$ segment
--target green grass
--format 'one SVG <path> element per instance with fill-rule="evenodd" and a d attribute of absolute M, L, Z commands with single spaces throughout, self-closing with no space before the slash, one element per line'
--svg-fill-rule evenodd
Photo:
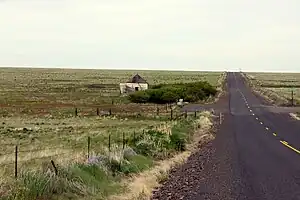
<path fill-rule="evenodd" d="M 104 199 L 107 195 L 115 193 L 122 192 L 122 187 L 117 183 L 120 181 L 120 177 L 112 176 L 112 174 L 105 171 L 100 167 L 96 165 L 74 164 L 60 169 L 58 175 L 51 173 L 43 173 L 39 171 L 24 171 L 19 178 L 16 186 L 12 190 L 10 194 L 5 199 L 44 199 L 81 199 L 88 196 L 91 199 Z"/>

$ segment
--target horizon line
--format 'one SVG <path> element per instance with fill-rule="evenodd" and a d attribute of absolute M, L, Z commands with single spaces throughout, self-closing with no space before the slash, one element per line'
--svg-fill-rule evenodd
<path fill-rule="evenodd" d="M 8 68 L 21 69 L 19 68 L 28 69 L 61 69 L 80 70 L 115 70 L 124 71 L 128 70 L 131 71 L 135 70 L 142 71 L 178 71 L 201 72 L 247 72 L 270 73 L 300 73 L 300 71 L 294 71 L 274 70 L 262 70 L 258 71 L 250 70 L 239 70 L 241 69 L 230 70 L 224 69 L 226 70 L 204 70 L 198 69 L 200 70 L 179 69 L 160 69 L 134 68 L 112 68 L 102 67 L 104 68 L 96 67 L 85 67 L 87 68 L 82 67 L 62 66 L 50 66 L 52 67 L 46 66 L 0 66 L 0 68 Z"/>

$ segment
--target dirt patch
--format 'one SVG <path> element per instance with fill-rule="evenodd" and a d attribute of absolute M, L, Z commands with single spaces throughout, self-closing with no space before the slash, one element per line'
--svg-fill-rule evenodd
<path fill-rule="evenodd" d="M 91 89 L 95 89 L 110 88 L 117 88 L 117 85 L 115 84 L 89 84 L 84 87 L 86 87 Z"/>

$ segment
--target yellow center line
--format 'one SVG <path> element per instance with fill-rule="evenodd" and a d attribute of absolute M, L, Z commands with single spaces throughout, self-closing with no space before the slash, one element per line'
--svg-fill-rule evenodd
<path fill-rule="evenodd" d="M 300 151 L 295 148 L 291 146 L 285 141 L 280 141 L 282 144 L 291 149 L 299 154 L 300 154 Z"/>
<path fill-rule="evenodd" d="M 252 113 L 253 116 L 256 114 Z"/>
<path fill-rule="evenodd" d="M 276 133 L 272 133 L 274 134 L 272 135 L 276 137 L 278 135 Z"/>
<path fill-rule="evenodd" d="M 256 120 L 259 120 L 258 116 L 257 118 L 256 116 Z"/>
<path fill-rule="evenodd" d="M 269 130 L 268 126 L 267 128 L 266 126 L 266 130 Z"/>
<path fill-rule="evenodd" d="M 260 122 L 261 126 L 263 123 L 264 122 Z"/>
<path fill-rule="evenodd" d="M 284 144 L 289 144 L 285 141 L 279 141 L 282 142 Z"/>

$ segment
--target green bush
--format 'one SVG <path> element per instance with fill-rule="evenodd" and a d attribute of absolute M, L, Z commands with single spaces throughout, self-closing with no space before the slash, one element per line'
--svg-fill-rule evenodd
<path fill-rule="evenodd" d="M 173 133 L 170 137 L 172 148 L 177 150 L 178 151 L 185 151 L 186 149 L 186 142 L 187 144 L 186 138 L 186 134 L 178 132 L 177 133 Z"/>
<path fill-rule="evenodd" d="M 150 96 L 148 93 L 148 91 L 140 91 L 133 93 L 129 95 L 129 100 L 134 103 L 145 103 L 149 102 Z"/>
<path fill-rule="evenodd" d="M 138 91 L 129 95 L 129 101 L 136 103 L 159 103 L 157 104 L 172 103 L 178 101 L 178 99 L 184 99 L 185 101 L 194 102 L 201 100 L 207 100 L 210 96 L 214 96 L 217 92 L 216 88 L 211 85 L 205 81 L 189 83 L 168 84 L 161 84 L 156 86 L 152 86 L 152 88 L 148 90 L 142 91 Z"/>

